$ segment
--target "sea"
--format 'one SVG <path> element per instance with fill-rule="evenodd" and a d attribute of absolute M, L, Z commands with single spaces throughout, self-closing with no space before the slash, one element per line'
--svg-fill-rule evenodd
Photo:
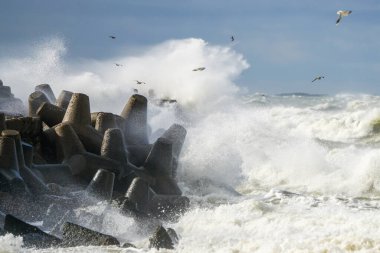
<path fill-rule="evenodd" d="M 62 38 L 51 38 L 34 44 L 20 55 L 0 58 L 0 71 L 4 85 L 10 86 L 14 94 L 26 102 L 35 85 L 48 82 L 57 96 L 62 89 L 89 94 L 92 111 L 120 112 L 134 89 L 148 98 L 148 121 L 151 130 L 150 141 L 154 142 L 171 124 L 177 123 L 186 127 L 187 135 L 179 159 L 177 179 L 183 194 L 190 199 L 190 208 L 177 219 L 163 222 L 164 227 L 175 229 L 179 238 L 174 250 L 148 248 L 151 229 L 145 229 L 132 218 L 121 214 L 118 210 L 99 204 L 86 211 L 105 215 L 98 231 L 115 236 L 119 241 L 133 243 L 137 248 L 101 247 L 85 247 L 38 249 L 24 247 L 22 238 L 10 234 L 0 237 L 0 252 L 56 253 L 61 252 L 109 253 L 130 252 L 224 252 L 297 253 L 380 252 L 380 96 L 367 94 L 310 94 L 310 80 L 306 81 L 309 93 L 268 94 L 255 92 L 255 83 L 251 83 L 251 92 L 238 84 L 240 75 L 251 66 L 237 50 L 225 45 L 214 45 L 197 38 L 192 38 L 167 41 L 132 55 L 126 53 L 107 59 L 70 59 L 64 55 L 68 50 Z M 177 99 L 177 103 L 157 103 L 157 98 Z M 204 71 L 192 71 L 195 67 L 206 66 Z M 135 80 L 144 81 L 145 85 L 136 85 Z M 115 62 L 122 64 L 126 67 L 115 67 Z"/>
<path fill-rule="evenodd" d="M 165 222 L 163 226 L 173 228 L 177 233 L 179 238 L 174 250 L 149 249 L 149 235 L 139 230 L 138 226 L 132 218 L 124 215 L 113 209 L 108 209 L 100 231 L 113 235 L 121 241 L 133 243 L 138 248 L 94 247 L 36 249 L 23 247 L 22 238 L 8 234 L 0 238 L 0 252 L 145 252 L 296 252 L 380 252 L 380 134 L 376 130 L 376 121 L 380 119 L 380 96 L 352 94 L 325 95 L 301 93 L 272 94 L 252 93 L 218 102 L 220 106 L 205 110 L 200 107 L 182 107 L 178 104 L 169 104 L 158 106 L 149 101 L 149 122 L 152 128 L 151 142 L 157 137 L 154 133 L 160 131 L 160 126 L 178 123 L 186 126 L 187 134 L 180 158 L 177 175 L 180 188 L 191 201 L 190 209 L 176 220 Z"/>

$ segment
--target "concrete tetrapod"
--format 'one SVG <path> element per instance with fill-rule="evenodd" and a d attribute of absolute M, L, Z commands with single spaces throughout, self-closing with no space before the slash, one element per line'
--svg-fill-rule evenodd
<path fill-rule="evenodd" d="M 141 212 L 146 214 L 148 210 L 149 202 L 153 194 L 149 187 L 149 185 L 145 181 L 138 177 L 134 178 L 131 184 L 126 193 L 125 197 L 133 203 L 135 204 L 135 207 L 137 211 Z"/>
<path fill-rule="evenodd" d="M 12 215 L 5 215 L 4 226 L 4 231 L 11 233 L 16 236 L 23 236 L 23 243 L 28 247 L 32 247 L 45 248 L 59 245 L 62 241 L 58 238 L 47 233 L 46 233 L 39 228 L 35 226 L 29 224 L 19 219 Z"/>
<path fill-rule="evenodd" d="M 124 129 L 125 139 L 127 146 L 132 145 L 145 145 L 149 144 L 148 139 L 147 116 L 147 100 L 143 95 L 133 94 L 129 99 L 127 103 L 121 113 L 121 117 L 125 119 L 124 125 Z"/>
<path fill-rule="evenodd" d="M 0 191 L 5 192 L 9 192 L 13 194 L 18 194 L 27 192 L 27 188 L 25 183 L 19 173 L 19 170 L 16 150 L 15 143 L 13 139 L 8 137 L 0 137 Z"/>
<path fill-rule="evenodd" d="M 56 103 L 56 99 L 54 94 L 49 84 L 42 84 L 35 86 L 35 91 L 40 91 L 44 93 L 47 97 L 48 98 L 50 103 Z"/>
<path fill-rule="evenodd" d="M 155 184 L 151 186 L 155 193 L 159 194 L 170 195 L 181 195 L 182 193 L 176 182 L 172 177 L 172 162 L 173 158 L 172 149 L 172 145 L 171 141 L 161 137 L 155 142 L 145 162 L 143 167 L 154 176 L 156 180 Z"/>
<path fill-rule="evenodd" d="M 52 127 L 62 122 L 63 119 L 65 114 L 66 110 L 55 105 L 49 103 L 43 102 L 36 112 L 37 116 L 39 116 L 44 123 L 50 127 Z"/>
<path fill-rule="evenodd" d="M 154 178 L 145 170 L 138 168 L 128 161 L 128 153 L 126 150 L 121 130 L 117 128 L 109 128 L 105 133 L 103 140 L 101 151 L 101 156 L 114 160 L 119 162 L 121 171 L 117 176 L 115 183 L 115 191 L 121 193 L 125 193 L 129 186 L 132 180 L 137 176 L 141 177 L 144 180 L 150 184 L 154 184 Z"/>
<path fill-rule="evenodd" d="M 103 157 L 87 152 L 84 147 L 82 143 L 79 139 L 73 128 L 70 124 L 63 123 L 59 125 L 55 128 L 56 133 L 58 137 L 58 141 L 63 152 L 64 159 L 64 163 L 69 164 L 72 170 L 72 174 L 80 177 L 86 180 L 86 181 L 90 181 L 98 170 L 98 169 L 102 168 L 117 174 L 120 173 L 120 165 L 116 161 Z"/>
<path fill-rule="evenodd" d="M 23 138 L 27 138 L 32 139 L 36 138 L 40 136 L 42 132 L 42 123 L 39 117 L 15 117 L 13 118 L 5 119 L 6 129 L 10 129 L 18 131 Z"/>
<path fill-rule="evenodd" d="M 95 175 L 86 189 L 87 194 L 94 197 L 104 200 L 109 201 L 111 201 L 113 192 L 115 175 L 114 173 L 103 169 L 99 169 Z"/>
<path fill-rule="evenodd" d="M 175 178 L 177 173 L 178 161 L 181 150 L 187 133 L 186 129 L 182 126 L 178 124 L 173 124 L 170 128 L 163 133 L 162 137 L 170 141 L 171 141 L 172 145 L 173 164 L 172 165 L 172 174 L 173 178 Z"/>
<path fill-rule="evenodd" d="M 165 229 L 161 226 L 159 226 L 155 231 L 151 238 L 149 240 L 150 244 L 149 247 L 152 248 L 156 248 L 157 250 L 161 248 L 170 249 L 174 249 L 174 246 L 172 240 L 170 236 Z"/>
<path fill-rule="evenodd" d="M 35 91 L 29 95 L 28 101 L 29 105 L 29 116 L 37 116 L 36 111 L 37 113 L 37 109 L 41 106 L 41 104 L 45 102 L 50 103 L 50 102 L 47 96 L 41 91 Z"/>
<path fill-rule="evenodd" d="M 74 93 L 72 96 L 64 117 L 62 121 L 64 123 L 70 123 L 86 149 L 88 151 L 95 154 L 100 154 L 100 150 L 102 142 L 103 135 L 91 126 L 91 119 L 89 98 L 87 95 L 80 93 Z"/>
<path fill-rule="evenodd" d="M 107 129 L 111 128 L 115 128 L 117 127 L 114 115 L 111 113 L 99 112 L 97 115 L 96 119 L 95 128 L 97 130 L 102 134 L 104 134 Z"/>
<path fill-rule="evenodd" d="M 112 236 L 100 233 L 95 231 L 78 225 L 70 222 L 65 222 L 62 229 L 63 233 L 63 245 L 68 247 L 85 246 L 100 246 L 115 245 L 119 246 L 120 244 L 118 240 Z"/>
<path fill-rule="evenodd" d="M 28 167 L 47 184 L 55 183 L 63 186 L 66 185 L 74 184 L 75 182 L 72 176 L 71 171 L 71 167 L 66 164 L 33 164 L 33 146 L 27 143 L 22 142 L 22 146 L 24 157 L 26 167 Z"/>
<path fill-rule="evenodd" d="M 56 105 L 61 108 L 65 110 L 66 110 L 68 106 L 70 101 L 73 94 L 74 93 L 66 90 L 62 90 L 56 101 Z"/>
<path fill-rule="evenodd" d="M 28 187 L 33 193 L 42 194 L 49 193 L 49 190 L 45 184 L 31 169 L 26 166 L 23 151 L 21 140 L 21 138 L 19 132 L 14 130 L 3 130 L 2 132 L 2 136 L 11 138 L 14 140 L 16 149 L 18 163 L 20 175 L 24 180 Z"/>

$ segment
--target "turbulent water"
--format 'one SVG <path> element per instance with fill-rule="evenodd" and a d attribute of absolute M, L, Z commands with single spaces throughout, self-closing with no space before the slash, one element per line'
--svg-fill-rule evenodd
<path fill-rule="evenodd" d="M 316 96 L 304 94 L 291 94 L 273 95 L 254 94 L 225 102 L 207 112 L 186 108 L 179 111 L 175 105 L 162 108 L 150 105 L 150 122 L 154 130 L 163 125 L 164 119 L 184 124 L 189 132 L 182 152 L 178 174 L 180 185 L 185 195 L 191 199 L 191 209 L 176 222 L 164 225 L 174 228 L 181 237 L 174 252 L 345 252 L 349 251 L 366 252 L 380 252 L 380 137 L 372 129 L 373 121 L 380 117 L 380 97 L 365 95 Z M 147 252 L 149 243 L 147 235 L 134 235 L 134 221 L 113 211 L 106 215 L 102 230 L 135 244 L 140 249 L 121 249 L 114 247 L 85 247 L 39 250 L 22 248 L 22 240 L 9 235 L 0 238 L 1 250 L 14 252 Z"/>
<path fill-rule="evenodd" d="M 300 93 L 276 95 L 256 94 L 241 95 L 234 79 L 249 66 L 242 56 L 229 48 L 210 45 L 198 38 L 166 42 L 147 50 L 145 54 L 133 56 L 124 56 L 103 61 L 84 60 L 78 64 L 64 62 L 60 54 L 66 50 L 59 40 L 40 46 L 27 57 L 12 59 L 0 59 L 0 72 L 4 73 L 4 85 L 10 85 L 16 96 L 26 99 L 35 84 L 49 81 L 57 95 L 61 89 L 89 93 L 92 111 L 103 110 L 119 114 L 134 85 L 134 80 L 142 78 L 149 85 L 138 87 L 141 93 L 147 95 L 148 88 L 153 88 L 158 96 L 174 97 L 180 103 L 159 107 L 149 102 L 149 121 L 152 131 L 151 142 L 155 139 L 160 128 L 166 129 L 173 123 L 179 123 L 185 126 L 188 132 L 179 162 L 178 177 L 180 188 L 191 201 L 191 208 L 176 222 L 164 224 L 175 229 L 180 238 L 174 252 L 380 252 L 380 135 L 373 131 L 373 122 L 380 117 L 380 96 L 343 94 L 332 96 L 304 94 Z M 115 210 L 108 209 L 101 231 L 115 236 L 122 242 L 127 241 L 136 245 L 139 249 L 122 249 L 114 247 L 84 247 L 53 249 L 27 249 L 22 246 L 22 239 L 11 235 L 0 237 L 0 252 L 156 252 L 149 248 L 149 234 L 144 234 L 130 217 L 123 216 Z M 201 64 L 208 67 L 204 72 L 192 72 L 193 67 Z M 114 62 L 122 62 L 128 69 L 114 69 Z M 91 212 L 102 212 L 105 208 L 101 206 Z"/>

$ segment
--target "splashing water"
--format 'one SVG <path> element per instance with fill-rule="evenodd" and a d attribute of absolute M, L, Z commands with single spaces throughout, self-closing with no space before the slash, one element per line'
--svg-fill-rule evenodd
<path fill-rule="evenodd" d="M 65 62 L 62 57 L 66 50 L 61 40 L 53 40 L 41 46 L 29 57 L 17 59 L 1 59 L 0 69 L 4 76 L 3 80 L 12 84 L 15 95 L 24 99 L 37 83 L 49 81 L 56 93 L 63 89 L 90 94 L 92 111 L 100 110 L 118 113 L 136 85 L 134 80 L 144 80 L 147 84 L 138 88 L 147 96 L 149 89 L 154 89 L 157 96 L 165 96 L 177 99 L 179 105 L 159 107 L 149 103 L 149 123 L 154 131 L 161 128 L 167 129 L 174 121 L 185 125 L 188 133 L 181 155 L 178 174 L 181 188 L 191 200 L 192 208 L 176 224 L 166 224 L 175 228 L 181 238 L 175 252 L 376 252 L 380 250 L 380 211 L 380 156 L 378 135 L 372 132 L 372 122 L 380 117 L 380 96 L 344 94 L 332 96 L 316 96 L 305 94 L 268 95 L 264 94 L 239 94 L 239 88 L 233 81 L 249 66 L 242 56 L 229 48 L 211 45 L 200 39 L 192 39 L 172 40 L 147 49 L 142 55 L 116 57 L 104 60 L 83 59 L 80 63 Z M 136 251 L 156 251 L 147 249 L 147 238 L 133 236 L 126 231 L 126 224 L 133 226 L 129 219 L 114 211 L 107 216 L 103 230 L 108 233 L 128 237 L 142 249 Z M 60 252 L 129 252 L 121 249 L 102 247 L 79 247 L 72 249 L 59 249 Z M 7 236 L 16 247 L 10 249 L 4 237 L 0 237 L 0 246 L 13 253 L 22 248 L 21 239 Z M 18 77 L 13 69 L 28 62 L 44 62 L 43 66 L 35 66 L 31 69 L 27 68 Z M 192 68 L 206 65 L 206 71 L 193 73 Z M 124 68 L 115 68 L 113 62 L 123 63 Z M 41 252 L 55 252 L 57 249 L 48 249 Z M 41 80 L 45 72 L 47 80 Z"/>

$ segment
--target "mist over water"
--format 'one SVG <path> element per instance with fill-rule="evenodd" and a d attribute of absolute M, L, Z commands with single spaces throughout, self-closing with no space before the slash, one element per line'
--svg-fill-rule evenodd
<path fill-rule="evenodd" d="M 169 97 L 177 100 L 179 104 L 160 107 L 149 101 L 149 122 L 153 132 L 177 122 L 184 125 L 188 132 L 180 159 L 178 175 L 181 187 L 185 195 L 190 197 L 192 208 L 176 224 L 168 224 L 176 229 L 181 238 L 175 251 L 182 252 L 343 252 L 347 251 L 376 252 L 380 246 L 378 227 L 380 226 L 380 148 L 378 135 L 372 131 L 372 122 L 380 117 L 380 97 L 368 95 L 348 94 L 316 96 L 304 94 L 269 95 L 263 94 L 242 94 L 235 81 L 242 72 L 249 67 L 243 56 L 230 48 L 209 44 L 202 40 L 193 38 L 167 41 L 145 50 L 143 54 L 121 56 L 103 60 L 81 59 L 74 62 L 65 60 L 66 47 L 62 39 L 54 38 L 40 43 L 26 57 L 14 59 L 0 59 L 0 71 L 5 85 L 10 85 L 14 94 L 25 101 L 38 83 L 50 83 L 57 96 L 62 89 L 89 94 L 92 111 L 107 111 L 119 113 L 135 87 L 141 94 L 148 95 L 148 89 L 154 89 L 157 97 Z M 120 224 L 126 219 L 117 214 L 108 217 L 104 230 L 111 234 L 122 235 L 128 228 Z M 22 245 L 18 237 L 0 237 L 0 244 L 11 252 L 17 252 Z M 77 250 L 106 252 L 107 248 L 85 247 Z M 136 243 L 147 251 L 147 239 Z M 204 72 L 193 72 L 194 67 L 207 67 Z M 136 86 L 135 80 L 145 81 L 146 85 Z M 124 66 L 116 67 L 114 63 L 119 63 Z M 243 195 L 238 197 L 235 190 Z"/>

